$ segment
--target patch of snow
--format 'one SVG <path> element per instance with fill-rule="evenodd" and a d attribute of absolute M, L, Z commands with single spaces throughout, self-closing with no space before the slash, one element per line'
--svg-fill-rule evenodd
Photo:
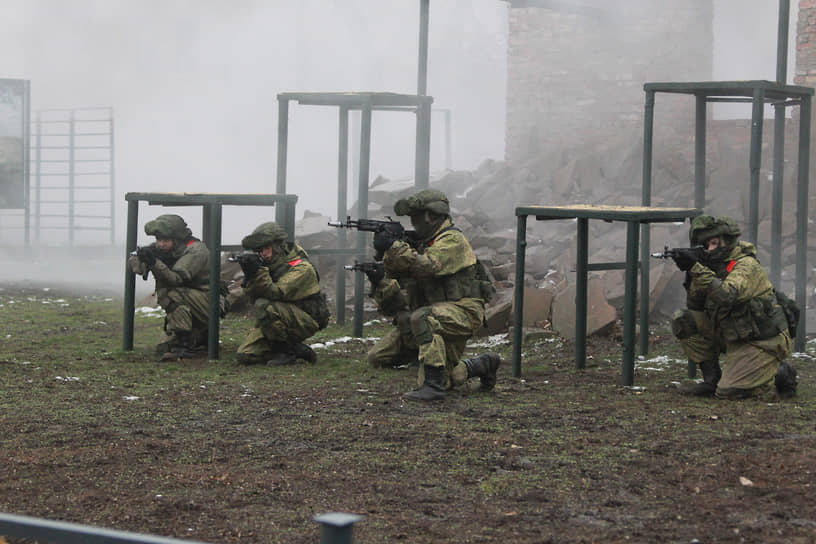
<path fill-rule="evenodd" d="M 510 342 L 509 337 L 507 333 L 501 333 L 503 334 L 492 335 L 488 337 L 483 341 L 479 342 L 475 342 L 469 343 L 469 347 L 490 347 L 498 345 L 509 344 Z"/>

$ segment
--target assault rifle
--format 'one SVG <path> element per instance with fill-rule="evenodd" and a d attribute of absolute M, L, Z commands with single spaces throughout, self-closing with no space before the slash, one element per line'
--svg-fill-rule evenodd
<path fill-rule="evenodd" d="M 262 267 L 266 266 L 266 262 L 262 256 L 255 252 L 246 252 L 239 254 L 233 254 L 229 256 L 227 260 L 230 262 L 238 262 L 244 274 L 244 280 L 241 287 L 245 287 L 247 283 Z"/>
<path fill-rule="evenodd" d="M 359 271 L 367 274 L 370 273 L 375 272 L 383 267 L 382 262 L 371 261 L 373 262 L 361 262 L 363 263 L 356 262 L 352 265 L 345 265 L 344 268 L 345 270 L 354 271 Z"/>
<path fill-rule="evenodd" d="M 133 251 L 129 253 L 129 256 L 133 256 L 139 258 L 140 261 L 145 262 L 155 262 L 155 259 L 159 257 L 159 253 L 157 248 L 153 246 L 146 246 L 144 247 L 138 247 Z M 142 275 L 142 279 L 146 281 L 148 278 L 149 270 L 146 270 Z"/>
<path fill-rule="evenodd" d="M 415 237 L 414 231 L 406 231 L 402 224 L 398 221 L 394 221 L 389 217 L 385 220 L 379 220 L 362 218 L 357 220 L 352 220 L 348 215 L 346 221 L 329 221 L 327 225 L 338 228 L 352 228 L 362 231 L 375 233 L 375 242 L 377 235 L 383 235 L 387 238 L 404 241 L 416 249 L 418 249 L 418 243 Z M 385 250 L 380 250 L 375 246 L 376 251 L 375 258 L 377 261 L 381 260 Z"/>
<path fill-rule="evenodd" d="M 371 283 L 372 289 L 372 295 L 385 275 L 384 266 L 382 262 L 378 262 L 374 261 L 370 262 L 364 262 L 360 263 L 355 261 L 355 264 L 351 265 L 345 265 L 343 269 L 350 271 L 359 271 L 364 273 Z"/>
<path fill-rule="evenodd" d="M 650 253 L 650 257 L 661 259 L 675 258 L 683 254 L 695 254 L 699 258 L 704 253 L 704 248 L 701 244 L 690 248 L 669 248 L 668 246 L 664 246 L 664 250 L 661 252 L 656 252 Z"/>
<path fill-rule="evenodd" d="M 236 262 L 240 264 L 246 264 L 244 263 L 254 262 L 262 264 L 262 257 L 258 253 L 254 252 L 245 252 L 238 254 L 232 254 L 226 259 L 230 262 Z"/>

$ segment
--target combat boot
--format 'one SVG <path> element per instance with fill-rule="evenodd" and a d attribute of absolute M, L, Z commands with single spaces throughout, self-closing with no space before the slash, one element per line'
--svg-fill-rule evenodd
<path fill-rule="evenodd" d="M 486 353 L 473 358 L 464 360 L 468 374 L 468 379 L 475 377 L 480 377 L 480 391 L 488 392 L 493 390 L 497 380 L 497 371 L 501 363 L 501 359 L 499 355 L 495 353 Z"/>
<path fill-rule="evenodd" d="M 787 361 L 783 361 L 778 367 L 774 382 L 777 394 L 780 399 L 795 397 L 797 390 L 797 373 L 794 367 Z"/>
<path fill-rule="evenodd" d="M 313 364 L 317 362 L 317 355 L 311 347 L 303 343 L 296 343 L 292 345 L 292 350 L 296 358 L 303 360 L 309 363 Z"/>
<path fill-rule="evenodd" d="M 297 362 L 297 358 L 294 353 L 293 347 L 287 343 L 280 343 L 272 345 L 271 355 L 268 356 L 266 363 L 269 366 L 279 366 L 292 365 Z"/>
<path fill-rule="evenodd" d="M 682 385 L 679 389 L 682 394 L 693 396 L 705 396 L 709 397 L 714 395 L 717 389 L 717 385 L 722 375 L 721 369 L 717 360 L 712 361 L 704 361 L 699 364 L 703 377 L 703 381 L 698 383 Z"/>
<path fill-rule="evenodd" d="M 417 390 L 409 392 L 404 395 L 408 400 L 427 401 L 433 401 L 442 400 L 446 397 L 445 384 L 445 369 L 441 366 L 432 366 L 424 365 L 424 382 L 421 388 Z"/>
<path fill-rule="evenodd" d="M 187 331 L 175 331 L 170 341 L 170 348 L 160 356 L 160 361 L 164 362 L 180 360 L 180 359 L 195 358 L 200 355 L 196 350 L 195 341 L 191 332 Z"/>

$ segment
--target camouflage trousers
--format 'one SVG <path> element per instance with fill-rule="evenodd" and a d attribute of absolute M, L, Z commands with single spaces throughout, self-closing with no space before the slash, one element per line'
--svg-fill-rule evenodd
<path fill-rule="evenodd" d="M 717 336 L 710 321 L 704 313 L 699 311 L 685 310 L 686 318 L 691 317 L 695 325 L 688 330 L 689 335 L 681 333 L 678 338 L 689 361 L 696 363 L 720 360 L 720 354 L 724 353 L 721 362 L 722 375 L 717 386 L 717 395 L 721 397 L 730 397 L 735 390 L 745 396 L 753 392 L 762 393 L 773 383 L 779 364 L 790 355 L 792 346 L 788 330 L 768 339 L 743 342 L 726 343 Z M 691 331 L 696 327 L 696 332 Z"/>
<path fill-rule="evenodd" d="M 411 363 L 418 360 L 418 350 L 410 330 L 410 312 L 405 311 L 400 313 L 395 319 L 393 328 L 389 329 L 374 345 L 367 353 L 367 360 L 372 367 L 377 368 L 395 367 Z"/>
<path fill-rule="evenodd" d="M 478 299 L 465 298 L 454 302 L 440 302 L 419 308 L 410 313 L 406 319 L 411 333 L 400 335 L 401 341 L 406 345 L 415 344 L 418 348 L 419 367 L 418 378 L 418 386 L 424 382 L 424 366 L 445 367 L 446 388 L 457 387 L 467 382 L 468 377 L 467 368 L 462 359 L 468 339 L 482 326 L 484 317 L 484 303 Z M 401 338 L 410 338 L 406 342 Z"/>
<path fill-rule="evenodd" d="M 208 291 L 186 287 L 178 287 L 169 289 L 158 289 L 156 293 L 158 303 L 166 312 L 164 330 L 171 338 L 190 333 L 199 341 L 197 342 L 206 344 L 209 315 L 209 295 Z"/>
<path fill-rule="evenodd" d="M 249 332 L 236 352 L 240 355 L 263 358 L 268 358 L 278 352 L 277 344 L 294 344 L 302 342 L 315 334 L 319 329 L 318 323 L 307 313 L 290 302 L 271 302 L 265 299 L 259 299 L 254 303 L 255 326 Z"/>

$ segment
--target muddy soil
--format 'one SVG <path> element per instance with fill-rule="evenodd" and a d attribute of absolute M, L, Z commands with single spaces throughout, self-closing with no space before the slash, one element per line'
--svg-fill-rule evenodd
<path fill-rule="evenodd" d="M 634 388 L 620 387 L 620 336 L 591 337 L 587 369 L 573 369 L 573 344 L 551 334 L 525 347 L 521 379 L 512 378 L 507 341 L 490 347 L 472 346 L 471 353 L 493 348 L 506 357 L 495 392 L 457 391 L 440 403 L 418 404 L 404 401 L 400 395 L 414 386 L 416 369 L 379 370 L 366 367 L 364 354 L 371 341 L 341 338 L 350 331 L 335 325 L 321 335 L 316 366 L 285 368 L 243 367 L 231 357 L 248 323 L 234 316 L 225 320 L 221 359 L 157 363 L 151 348 L 161 321 L 138 318 L 134 352 L 121 352 L 120 301 L 6 288 L 0 292 L 0 319 L 3 329 L 0 357 L 0 511 L 208 542 L 319 542 L 320 528 L 311 518 L 324 512 L 349 512 L 365 516 L 354 528 L 354 542 L 491 542 L 514 543 L 703 542 L 810 543 L 816 541 L 816 441 L 815 360 L 806 352 L 794 360 L 801 379 L 797 398 L 730 402 L 680 397 L 676 387 L 687 369 L 669 335 L 655 333 L 650 354 L 638 362 Z"/>

